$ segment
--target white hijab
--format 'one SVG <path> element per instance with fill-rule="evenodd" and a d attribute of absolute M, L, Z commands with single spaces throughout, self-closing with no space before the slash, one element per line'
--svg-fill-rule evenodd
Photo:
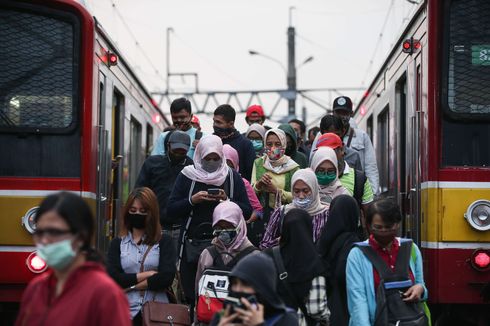
<path fill-rule="evenodd" d="M 312 197 L 312 201 L 310 205 L 306 210 L 311 216 L 318 214 L 321 212 L 327 210 L 328 206 L 321 203 L 320 199 L 319 186 L 315 173 L 309 168 L 301 169 L 295 172 L 292 178 L 291 183 L 291 188 L 293 188 L 295 183 L 300 180 L 307 184 L 311 191 Z M 285 206 L 285 214 L 291 209 L 298 208 L 292 203 Z"/>
<path fill-rule="evenodd" d="M 224 183 L 229 172 L 223 152 L 223 146 L 221 138 L 215 135 L 207 135 L 200 140 L 196 148 L 194 156 L 194 165 L 186 166 L 182 171 L 183 174 L 190 179 L 195 181 L 215 186 L 220 186 Z M 204 157 L 212 153 L 216 153 L 221 159 L 221 165 L 215 172 L 209 173 L 203 169 L 201 163 Z"/>
<path fill-rule="evenodd" d="M 320 192 L 322 196 L 328 196 L 332 197 L 339 188 L 344 188 L 339 180 L 338 162 L 336 154 L 334 150 L 329 147 L 319 147 L 315 152 L 312 158 L 310 166 L 314 173 L 318 167 L 325 161 L 330 161 L 334 166 L 336 170 L 336 176 L 335 180 L 328 185 L 324 186 L 320 186 Z M 346 193 L 343 190 L 342 193 Z"/>
<path fill-rule="evenodd" d="M 266 151 L 264 164 L 264 168 L 277 174 L 282 174 L 294 169 L 299 166 L 297 163 L 288 156 L 284 154 L 277 160 L 270 160 L 268 156 Z M 285 154 L 285 152 L 287 145 L 286 133 L 282 129 L 274 128 L 267 131 L 264 138 L 264 147 L 265 145 L 269 134 L 275 134 L 279 139 Z"/>

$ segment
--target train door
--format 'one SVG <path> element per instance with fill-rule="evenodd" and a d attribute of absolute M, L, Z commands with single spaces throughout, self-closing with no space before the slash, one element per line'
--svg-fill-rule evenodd
<path fill-rule="evenodd" d="M 416 243 L 420 243 L 420 225 L 419 221 L 420 211 L 420 135 L 420 119 L 419 115 L 420 107 L 420 55 L 408 68 L 407 73 L 400 78 L 396 84 L 397 114 L 397 120 L 399 128 L 398 139 L 398 154 L 397 171 L 399 202 L 403 214 L 402 227 L 402 235 L 413 239 Z"/>

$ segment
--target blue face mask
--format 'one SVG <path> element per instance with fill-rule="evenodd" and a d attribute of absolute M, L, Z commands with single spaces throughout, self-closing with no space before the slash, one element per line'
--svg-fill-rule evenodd
<path fill-rule="evenodd" d="M 263 141 L 259 140 L 251 140 L 251 142 L 253 146 L 255 151 L 259 151 L 263 149 L 264 147 Z"/>
<path fill-rule="evenodd" d="M 229 230 L 220 230 L 217 235 L 217 238 L 224 244 L 222 245 L 228 246 L 232 243 L 235 238 L 236 238 L 238 230 L 236 229 L 233 229 Z"/>
<path fill-rule="evenodd" d="M 37 253 L 39 257 L 45 261 L 48 266 L 56 270 L 63 270 L 70 265 L 75 258 L 76 254 L 72 247 L 72 239 L 67 239 L 46 245 L 38 244 L 36 245 L 37 249 Z"/>
<path fill-rule="evenodd" d="M 312 196 L 308 196 L 302 199 L 298 197 L 294 197 L 293 200 L 293 205 L 298 208 L 306 210 L 311 204 L 312 200 Z"/>

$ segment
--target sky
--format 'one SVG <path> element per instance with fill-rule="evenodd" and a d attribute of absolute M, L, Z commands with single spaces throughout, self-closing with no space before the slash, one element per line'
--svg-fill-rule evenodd
<path fill-rule="evenodd" d="M 351 87 L 367 88 L 417 6 L 406 0 L 140 0 L 80 0 L 101 23 L 151 93 L 165 91 L 167 87 L 167 29 L 172 28 L 169 40 L 169 72 L 190 72 L 199 74 L 199 86 L 201 90 L 257 90 L 286 88 L 286 74 L 280 63 L 287 65 L 287 28 L 290 24 L 289 13 L 296 32 L 296 67 L 310 55 L 315 58 L 297 69 L 297 89 Z M 300 98 L 297 102 L 297 114 L 301 116 L 301 107 L 306 107 L 308 124 L 313 125 L 326 111 Z M 195 82 L 190 78 L 171 77 L 169 86 L 172 91 L 193 91 Z M 334 96 L 325 92 L 316 92 L 311 95 L 324 106 L 330 106 Z M 287 105 L 284 100 L 271 119 L 279 120 L 287 115 Z M 263 97 L 265 112 L 269 113 L 277 95 Z M 254 50 L 272 57 L 275 61 L 262 57 L 249 55 L 248 50 Z M 364 91 L 343 93 L 351 97 L 355 104 Z M 200 115 L 204 128 L 210 130 L 212 122 L 204 115 Z M 238 128 L 245 128 L 243 114 L 236 117 Z M 169 107 L 165 102 L 161 108 L 168 113 Z"/>

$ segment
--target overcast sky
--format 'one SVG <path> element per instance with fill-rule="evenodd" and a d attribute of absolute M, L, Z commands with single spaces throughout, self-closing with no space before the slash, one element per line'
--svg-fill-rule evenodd
<path fill-rule="evenodd" d="M 201 90 L 253 90 L 286 88 L 286 74 L 278 63 L 261 57 L 248 55 L 248 50 L 252 49 L 270 56 L 287 65 L 287 28 L 289 24 L 289 7 L 294 6 L 292 13 L 292 22 L 296 30 L 296 65 L 300 64 L 306 57 L 313 56 L 314 60 L 299 68 L 297 74 L 297 85 L 298 89 L 334 87 L 367 87 L 416 6 L 405 0 L 182 0 L 85 0 L 85 5 L 98 19 L 121 50 L 150 91 L 164 91 L 166 87 L 166 31 L 170 26 L 173 30 L 170 36 L 170 72 L 198 72 Z M 176 77 L 169 82 L 171 89 L 191 91 L 194 85 L 192 78 L 181 79 Z M 298 99 L 297 106 L 298 115 L 303 104 L 309 109 L 308 118 L 309 122 L 323 114 L 320 109 Z M 330 105 L 327 93 L 315 93 L 316 98 L 326 105 Z M 278 110 L 278 115 L 286 115 L 286 102 Z M 361 95 L 363 91 L 349 94 L 354 100 Z M 272 106 L 271 98 L 264 104 Z M 163 104 L 163 109 L 167 112 L 168 106 Z"/>

